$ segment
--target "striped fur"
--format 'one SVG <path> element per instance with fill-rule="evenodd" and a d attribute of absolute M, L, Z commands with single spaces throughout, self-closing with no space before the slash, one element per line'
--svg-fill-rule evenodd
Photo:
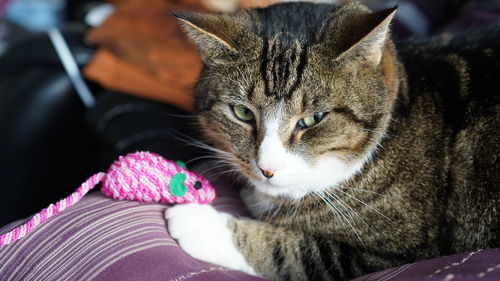
<path fill-rule="evenodd" d="M 424 41 L 411 41 L 398 44 L 398 52 L 384 29 L 394 10 L 372 13 L 358 3 L 341 7 L 301 3 L 294 3 L 219 15 L 178 14 L 190 36 L 199 46 L 205 65 L 196 88 L 196 103 L 202 128 L 215 146 L 231 156 L 227 161 L 253 183 L 265 180 L 254 167 L 259 148 L 266 134 L 265 121 L 276 117 L 277 107 L 282 108 L 279 136 L 288 152 L 299 156 L 313 167 L 326 157 L 339 159 L 354 171 L 344 180 L 294 199 L 284 196 L 271 196 L 260 190 L 246 191 L 244 198 L 257 220 L 234 219 L 229 222 L 234 244 L 257 273 L 272 280 L 344 280 L 382 269 L 414 261 L 453 253 L 500 246 L 500 198 L 498 157 L 500 142 L 499 72 L 500 26 L 459 36 L 446 36 Z M 242 124 L 231 115 L 228 104 L 241 104 L 252 110 L 256 116 L 255 124 Z M 304 130 L 295 128 L 296 120 L 319 111 L 330 112 L 317 126 Z M 298 182 L 306 186 L 313 185 L 317 179 L 311 178 Z M 338 170 L 321 176 L 332 177 Z"/>

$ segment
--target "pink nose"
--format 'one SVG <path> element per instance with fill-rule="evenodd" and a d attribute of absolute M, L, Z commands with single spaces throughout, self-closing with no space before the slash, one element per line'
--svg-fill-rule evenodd
<path fill-rule="evenodd" d="M 274 172 L 270 170 L 265 170 L 261 169 L 261 171 L 264 176 L 264 177 L 269 178 L 271 178 L 274 174 Z"/>
<path fill-rule="evenodd" d="M 256 162 L 257 166 L 260 170 L 263 176 L 268 179 L 274 176 L 279 170 L 283 168 L 284 164 L 282 162 L 278 161 L 260 161 Z"/>

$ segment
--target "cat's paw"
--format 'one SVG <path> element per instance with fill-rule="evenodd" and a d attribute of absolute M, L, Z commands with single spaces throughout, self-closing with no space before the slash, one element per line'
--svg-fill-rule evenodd
<path fill-rule="evenodd" d="M 176 239 L 180 247 L 190 255 L 195 258 L 232 269 L 239 270 L 254 275 L 256 274 L 252 267 L 246 262 L 242 254 L 237 250 L 232 241 L 232 234 L 227 225 L 231 216 L 227 214 L 219 212 L 209 205 L 194 204 L 177 205 L 166 210 L 165 216 L 168 224 L 168 229 L 172 238 Z"/>

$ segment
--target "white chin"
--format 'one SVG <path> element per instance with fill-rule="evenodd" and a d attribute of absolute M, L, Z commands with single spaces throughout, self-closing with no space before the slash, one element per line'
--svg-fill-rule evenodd
<path fill-rule="evenodd" d="M 360 170 L 363 165 L 363 160 L 353 165 L 349 166 L 334 158 L 330 158 L 320 162 L 314 167 L 310 167 L 304 163 L 295 169 L 290 169 L 275 176 L 268 181 L 264 179 L 260 180 L 249 179 L 256 189 L 260 193 L 275 197 L 283 197 L 298 200 L 309 194 L 317 192 L 320 193 L 341 183 L 347 180 Z"/>
<path fill-rule="evenodd" d="M 252 183 L 257 191 L 264 194 L 275 197 L 286 197 L 286 198 L 298 200 L 307 195 L 311 191 L 306 189 L 288 186 L 288 187 L 276 185 L 270 183 L 266 181 L 259 181 L 251 180 Z"/>

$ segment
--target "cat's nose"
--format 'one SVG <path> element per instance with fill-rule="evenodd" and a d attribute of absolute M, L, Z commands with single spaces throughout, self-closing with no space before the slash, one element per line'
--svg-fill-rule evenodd
<path fill-rule="evenodd" d="M 257 166 L 260 170 L 263 176 L 268 179 L 272 178 L 278 171 L 284 167 L 284 163 L 279 161 L 257 161 Z"/>
<path fill-rule="evenodd" d="M 273 177 L 274 173 L 274 171 L 268 170 L 260 169 L 262 173 L 265 176 L 263 177 L 269 178 Z"/>
<path fill-rule="evenodd" d="M 282 168 L 283 168 L 283 164 L 281 162 L 278 161 L 274 162 L 270 162 L 272 163 L 266 162 L 263 163 L 258 161 L 257 166 L 260 170 L 262 174 L 266 179 L 270 179 L 271 178 Z"/>

